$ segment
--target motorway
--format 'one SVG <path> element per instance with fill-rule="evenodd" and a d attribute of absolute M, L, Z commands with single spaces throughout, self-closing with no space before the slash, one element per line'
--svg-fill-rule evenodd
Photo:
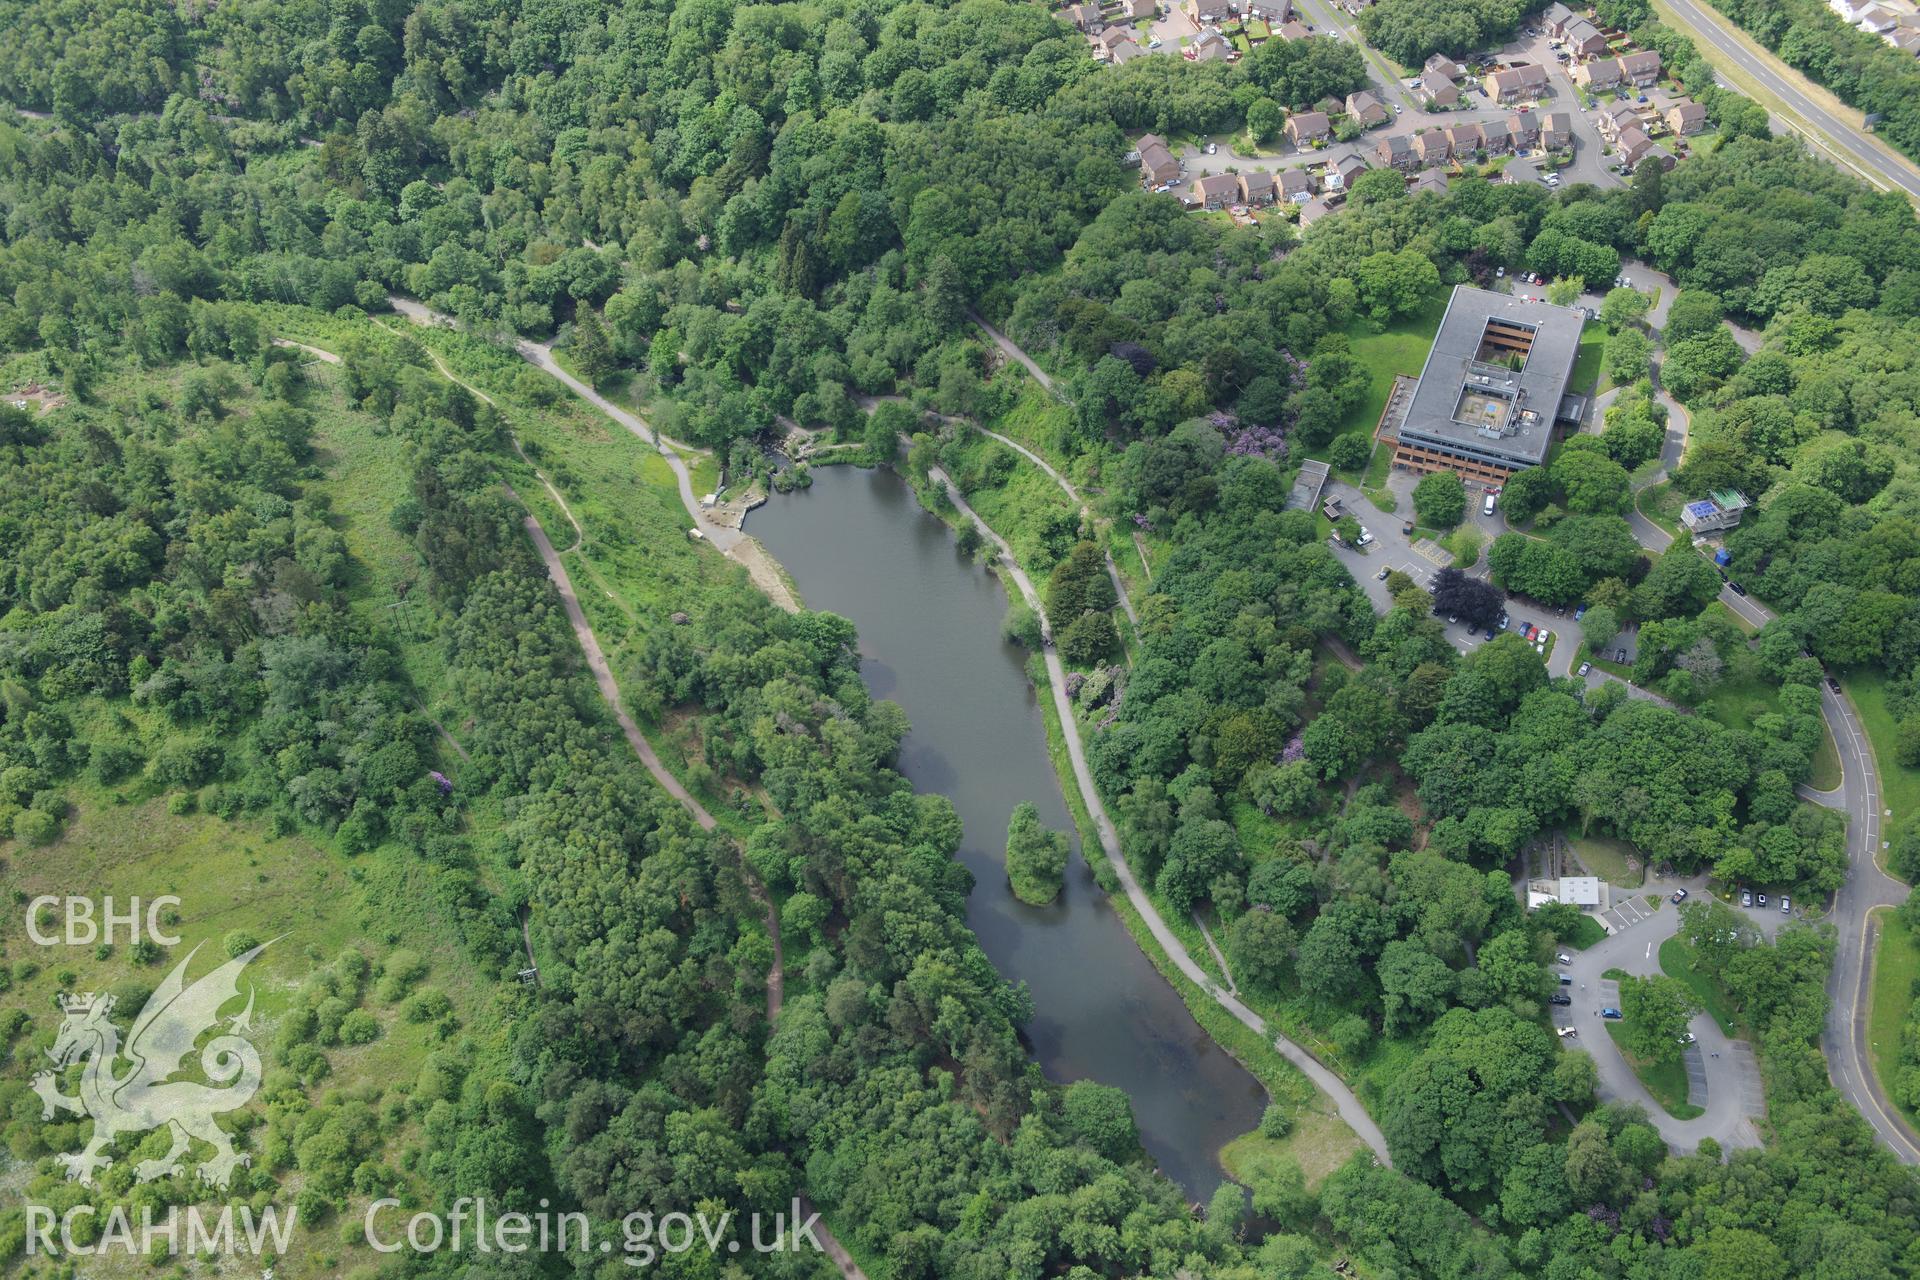
<path fill-rule="evenodd" d="M 1920 202 L 1920 171 L 1890 146 L 1860 131 L 1860 126 L 1831 111 L 1799 85 L 1800 77 L 1791 71 L 1782 72 L 1772 58 L 1759 57 L 1726 29 L 1731 21 L 1700 0 L 1662 0 L 1680 20 L 1681 30 L 1706 46 L 1710 61 L 1724 67 L 1730 64 L 1752 79 L 1809 127 L 1820 150 L 1839 153 L 1839 160 L 1884 188 L 1896 189 Z"/>

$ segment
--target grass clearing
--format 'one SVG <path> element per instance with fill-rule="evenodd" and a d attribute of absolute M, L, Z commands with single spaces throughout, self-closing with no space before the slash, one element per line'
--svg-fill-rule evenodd
<path fill-rule="evenodd" d="M 1738 1018 L 1719 982 L 1697 968 L 1694 948 L 1683 938 L 1675 935 L 1662 942 L 1658 953 L 1661 969 L 1666 975 L 1682 982 L 1703 1004 L 1723 1033 L 1732 1036 L 1740 1033 Z"/>
<path fill-rule="evenodd" d="M 1629 1052 L 1620 1042 L 1622 1023 L 1609 1019 L 1606 1024 L 1607 1033 L 1613 1038 L 1622 1055 L 1659 1106 L 1676 1119 L 1687 1120 L 1703 1114 L 1703 1109 L 1688 1102 L 1687 1073 L 1683 1062 L 1677 1059 L 1668 1063 L 1648 1063 Z"/>
<path fill-rule="evenodd" d="M 1573 836 L 1568 839 L 1575 854 L 1590 873 L 1619 888 L 1638 888 L 1645 882 L 1645 860 L 1631 843 L 1616 838 L 1599 836 Z"/>
<path fill-rule="evenodd" d="M 1863 671 L 1847 678 L 1843 685 L 1857 712 L 1870 741 L 1881 783 L 1883 806 L 1892 810 L 1891 826 L 1901 826 L 1911 821 L 1920 806 L 1920 771 L 1899 765 L 1895 751 L 1896 723 L 1888 702 L 1886 677 L 1878 672 Z"/>
<path fill-rule="evenodd" d="M 1558 939 L 1562 944 L 1576 950 L 1584 950 L 1602 941 L 1608 936 L 1605 929 L 1598 920 L 1589 915 L 1581 914 L 1573 936 Z"/>
<path fill-rule="evenodd" d="M 1874 1069 L 1882 1087 L 1890 1099 L 1898 1099 L 1893 1086 L 1901 1071 L 1899 1054 L 1904 1024 L 1915 998 L 1915 984 L 1920 981 L 1920 939 L 1893 911 L 1880 911 L 1875 918 L 1880 931 L 1874 952 L 1868 1029 Z M 1914 1110 L 1895 1101 L 1909 1121 L 1917 1119 Z"/>
<path fill-rule="evenodd" d="M 1397 374 L 1416 376 L 1422 368 L 1444 312 L 1446 295 L 1438 294 L 1412 315 L 1396 320 L 1378 332 L 1371 331 L 1365 322 L 1357 321 L 1346 330 L 1353 356 L 1367 369 L 1369 382 L 1366 396 L 1342 423 L 1336 435 L 1373 432 L 1386 405 Z M 1325 459 L 1325 446 L 1305 456 Z"/>
<path fill-rule="evenodd" d="M 1603 379 L 1603 364 L 1606 334 L 1604 328 L 1596 323 L 1587 323 L 1583 329 L 1578 344 L 1575 364 L 1568 386 L 1574 392 L 1592 395 L 1604 390 Z"/>
<path fill-rule="evenodd" d="M 1296 1114 L 1294 1128 L 1284 1139 L 1269 1139 L 1255 1132 L 1236 1139 L 1221 1150 L 1221 1163 L 1232 1180 L 1248 1186 L 1271 1175 L 1271 1171 L 1290 1163 L 1298 1163 L 1304 1173 L 1307 1187 L 1312 1190 L 1363 1146 L 1349 1127 L 1325 1110 L 1325 1100 L 1316 1099 L 1317 1105 Z"/>

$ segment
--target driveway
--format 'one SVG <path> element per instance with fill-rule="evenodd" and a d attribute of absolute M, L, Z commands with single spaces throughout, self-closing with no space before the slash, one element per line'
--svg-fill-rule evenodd
<path fill-rule="evenodd" d="M 1612 931 L 1607 938 L 1584 951 L 1571 952 L 1572 963 L 1561 968 L 1573 981 L 1561 989 L 1574 1001 L 1570 1006 L 1553 1008 L 1554 1024 L 1578 1031 L 1568 1042 L 1595 1058 L 1601 1099 L 1641 1104 L 1665 1141 L 1678 1153 L 1692 1152 L 1708 1137 L 1729 1150 L 1763 1145 L 1757 1122 L 1765 1115 L 1764 1093 L 1750 1044 L 1723 1034 L 1708 1014 L 1695 1015 L 1688 1027 L 1698 1042 L 1688 1050 L 1689 1100 L 1704 1110 L 1691 1120 L 1677 1120 L 1655 1102 L 1607 1032 L 1599 1013 L 1603 1007 L 1619 1008 L 1618 982 L 1602 976 L 1611 969 L 1642 977 L 1660 974 L 1659 947 L 1679 930 L 1679 911 L 1669 898 L 1674 887 L 1703 885 L 1703 880 L 1667 881 L 1651 878 L 1641 891 L 1613 891 L 1616 899 L 1601 921 Z"/>

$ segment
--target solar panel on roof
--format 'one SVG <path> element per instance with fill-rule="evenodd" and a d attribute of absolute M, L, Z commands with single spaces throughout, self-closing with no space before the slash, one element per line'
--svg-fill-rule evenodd
<path fill-rule="evenodd" d="M 1704 517 L 1714 515 L 1717 509 L 1713 502 L 1703 500 L 1688 504 L 1686 509 L 1688 514 L 1697 517 Z"/>

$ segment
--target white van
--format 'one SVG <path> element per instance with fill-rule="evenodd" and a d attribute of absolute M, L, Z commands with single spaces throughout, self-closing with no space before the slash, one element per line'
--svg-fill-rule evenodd
<path fill-rule="evenodd" d="M 1494 514 L 1496 498 L 1494 494 L 1489 493 L 1484 496 L 1482 511 L 1484 517 L 1489 517 Z"/>

